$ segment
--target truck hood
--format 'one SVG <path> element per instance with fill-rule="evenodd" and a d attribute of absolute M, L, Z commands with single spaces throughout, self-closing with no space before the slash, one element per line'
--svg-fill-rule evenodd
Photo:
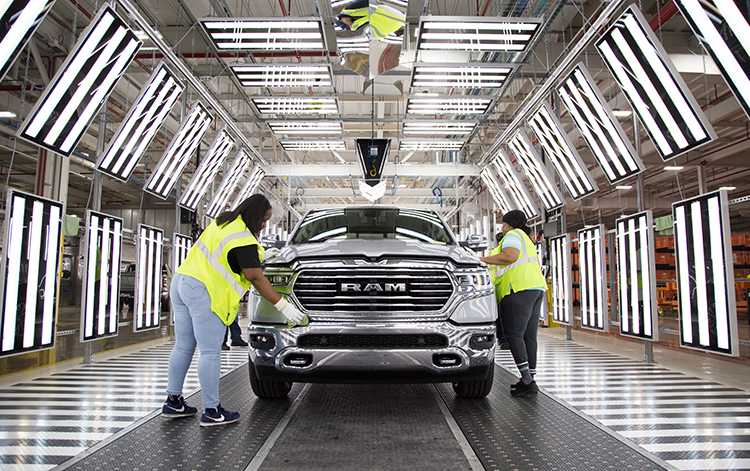
<path fill-rule="evenodd" d="M 479 266 L 484 265 L 473 252 L 466 248 L 455 245 L 429 244 L 417 240 L 339 239 L 333 239 L 319 243 L 312 243 L 286 246 L 281 251 L 278 256 L 269 261 L 272 264 L 290 263 L 295 260 L 304 259 L 312 259 L 364 257 L 369 259 L 387 257 L 431 259 L 449 259 L 457 264 Z"/>

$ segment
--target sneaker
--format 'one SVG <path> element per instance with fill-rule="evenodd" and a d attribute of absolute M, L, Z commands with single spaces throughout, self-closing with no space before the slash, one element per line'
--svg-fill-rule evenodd
<path fill-rule="evenodd" d="M 523 384 L 523 382 L 520 378 L 519 381 L 516 383 L 511 385 L 510 388 L 511 392 L 518 388 L 519 386 L 519 385 Z"/>
<path fill-rule="evenodd" d="M 241 339 L 234 340 L 231 342 L 231 346 L 236 346 L 247 347 L 248 345 L 248 343 L 242 339 L 240 338 Z"/>
<path fill-rule="evenodd" d="M 227 351 L 231 349 L 230 346 L 225 343 L 222 343 L 221 348 L 221 350 L 226 351 Z"/>
<path fill-rule="evenodd" d="M 529 397 L 537 394 L 539 390 L 537 385 L 535 381 L 530 382 L 532 383 L 526 384 L 522 382 L 517 384 L 515 389 L 511 389 L 511 395 L 514 397 Z"/>
<path fill-rule="evenodd" d="M 181 395 L 174 399 L 169 396 L 162 408 L 162 417 L 171 418 L 191 417 L 197 414 L 198 409 L 188 405 L 182 395 Z"/>
<path fill-rule="evenodd" d="M 231 412 L 227 411 L 218 404 L 217 408 L 209 409 L 205 409 L 200 422 L 201 427 L 223 425 L 233 423 L 239 419 L 240 415 L 238 412 Z"/>

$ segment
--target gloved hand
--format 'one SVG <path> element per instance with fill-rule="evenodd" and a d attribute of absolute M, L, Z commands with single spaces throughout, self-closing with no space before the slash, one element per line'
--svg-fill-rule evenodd
<path fill-rule="evenodd" d="M 273 247 L 264 250 L 263 257 L 262 261 L 264 262 L 276 256 L 280 253 L 280 249 Z"/>
<path fill-rule="evenodd" d="M 300 324 L 306 316 L 297 309 L 297 308 L 282 297 L 280 301 L 273 306 L 278 310 L 290 321 L 295 324 Z"/>

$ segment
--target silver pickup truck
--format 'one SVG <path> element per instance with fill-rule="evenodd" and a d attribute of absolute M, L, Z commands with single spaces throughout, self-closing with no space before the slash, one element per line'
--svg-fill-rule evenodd
<path fill-rule="evenodd" d="M 277 291 L 308 316 L 309 325 L 289 327 L 279 312 L 253 289 L 248 300 L 249 336 L 249 377 L 254 394 L 263 398 L 285 398 L 293 382 L 356 383 L 382 383 L 451 382 L 460 397 L 485 397 L 492 388 L 495 338 L 496 301 L 488 270 L 477 258 L 460 245 L 439 215 L 432 211 L 373 206 L 310 211 L 303 217 L 280 254 L 266 263 L 264 272 Z"/>

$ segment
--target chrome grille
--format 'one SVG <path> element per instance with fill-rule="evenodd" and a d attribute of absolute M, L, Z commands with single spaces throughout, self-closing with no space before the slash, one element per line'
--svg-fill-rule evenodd
<path fill-rule="evenodd" d="M 305 309 L 309 311 L 372 313 L 393 311 L 412 312 L 426 312 L 441 311 L 453 294 L 453 285 L 448 274 L 441 270 L 391 268 L 353 268 L 343 267 L 335 270 L 303 270 L 298 276 L 293 285 L 294 294 Z"/>
<path fill-rule="evenodd" d="M 448 340 L 446 336 L 438 334 L 315 334 L 308 334 L 298 337 L 297 346 L 301 348 L 346 349 L 416 349 L 443 348 L 448 346 Z"/>

